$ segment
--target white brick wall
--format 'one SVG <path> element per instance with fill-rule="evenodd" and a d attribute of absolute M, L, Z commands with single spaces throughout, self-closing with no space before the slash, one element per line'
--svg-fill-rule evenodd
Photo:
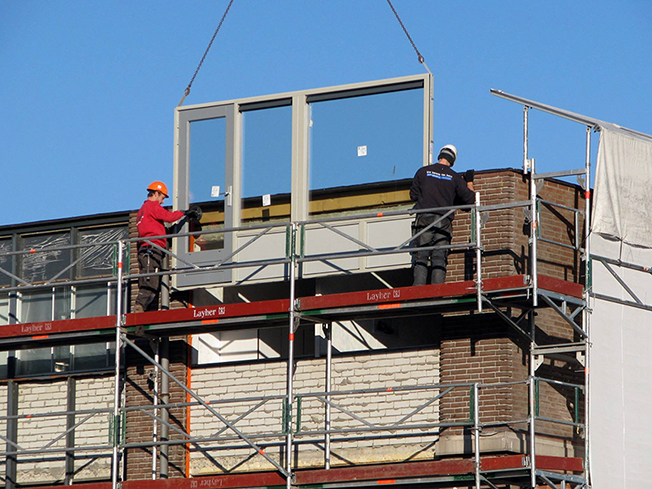
<path fill-rule="evenodd" d="M 105 446 L 110 444 L 110 420 L 112 416 L 114 401 L 113 395 L 114 391 L 114 377 L 108 377 L 81 379 L 77 381 L 76 390 L 76 411 L 105 409 L 109 412 L 95 413 L 75 430 L 75 446 Z M 75 481 L 102 478 L 111 478 L 111 458 L 112 452 L 110 448 L 79 452 L 75 464 Z M 76 422 L 79 423 L 91 413 L 76 417 Z"/>
<path fill-rule="evenodd" d="M 0 385 L 0 416 L 5 417 L 7 414 L 7 385 Z M 6 463 L 4 458 L 0 458 L 0 481 L 5 482 L 6 467 Z M 0 433 L 4 436 L 6 435 L 6 431 L 7 425 L 5 420 L 0 420 Z M 6 448 L 6 444 L 3 440 L 0 445 L 3 452 Z"/>
<path fill-rule="evenodd" d="M 355 415 L 381 427 L 395 423 L 437 395 L 437 390 L 415 390 L 404 392 L 387 391 L 389 387 L 433 385 L 439 383 L 439 351 L 434 348 L 425 350 L 334 356 L 332 368 L 332 392 L 382 388 L 382 392 L 333 396 L 331 401 Z M 287 362 L 235 364 L 192 370 L 192 388 L 220 414 L 232 422 L 259 403 L 260 399 L 232 402 L 246 397 L 281 396 L 286 392 Z M 432 458 L 437 437 L 431 433 L 425 435 L 422 429 L 376 431 L 372 433 L 355 430 L 366 426 L 340 410 L 333 408 L 331 429 L 353 430 L 333 437 L 331 463 L 400 461 Z M 282 432 L 282 399 L 270 400 L 236 423 L 238 429 L 259 444 L 274 443 L 265 452 L 284 466 L 284 437 L 255 438 L 261 435 Z M 302 399 L 301 414 L 301 432 L 295 437 L 300 443 L 296 456 L 300 467 L 323 465 L 323 435 L 306 433 L 312 430 L 324 430 L 325 406 L 314 395 Z M 267 470 L 272 465 L 259 455 L 252 456 L 252 450 L 239 440 L 202 443 L 203 448 L 212 448 L 206 453 L 226 470 Z M 325 389 L 325 358 L 298 361 L 294 378 L 294 394 L 324 393 Z M 225 426 L 206 409 L 200 406 L 191 408 L 190 426 L 193 437 L 208 437 Z M 191 456 L 191 473 L 196 475 L 221 471 L 208 457 L 194 450 Z M 434 402 L 409 419 L 410 424 L 439 422 L 438 402 Z M 222 436 L 233 436 L 233 432 L 227 429 Z"/>
<path fill-rule="evenodd" d="M 31 417 L 18 419 L 18 445 L 25 450 L 43 450 L 65 447 L 66 415 L 62 414 L 67 410 L 67 384 L 65 380 L 23 383 L 19 385 L 18 415 Z M 18 457 L 18 471 L 17 478 L 19 483 L 50 483 L 63 481 L 65 474 L 65 453 L 60 452 L 24 455 Z M 77 381 L 76 392 L 76 411 L 104 408 L 111 408 L 113 404 L 113 378 L 81 379 Z M 109 418 L 106 413 L 78 414 L 75 422 L 80 423 L 86 416 L 91 416 L 75 430 L 75 446 L 79 448 L 109 444 Z M 75 466 L 75 481 L 110 477 L 111 452 L 110 448 L 90 451 L 78 451 Z M 53 414 L 46 417 L 36 417 L 43 414 Z"/>

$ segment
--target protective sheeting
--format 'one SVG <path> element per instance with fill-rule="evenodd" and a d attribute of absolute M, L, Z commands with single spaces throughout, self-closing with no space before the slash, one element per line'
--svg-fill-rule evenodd
<path fill-rule="evenodd" d="M 626 131 L 602 127 L 598 153 L 594 197 L 594 211 L 592 232 L 616 238 L 627 244 L 652 248 L 652 215 L 649 192 L 652 181 L 652 138 Z"/>
<path fill-rule="evenodd" d="M 590 382 L 590 457 L 593 489 L 646 489 L 650 488 L 649 467 L 652 456 L 652 375 L 652 279 L 652 275 L 644 271 L 604 264 L 594 259 L 592 267 L 594 297 L 590 305 L 592 309 L 591 319 Z M 623 261 L 639 265 L 652 262 L 652 250 L 629 247 L 593 234 L 590 244 L 593 254 L 616 259 L 623 255 Z M 636 306 L 613 302 L 615 300 L 641 304 Z"/>

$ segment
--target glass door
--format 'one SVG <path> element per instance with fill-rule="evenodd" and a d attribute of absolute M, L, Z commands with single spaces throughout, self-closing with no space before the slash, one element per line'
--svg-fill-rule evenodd
<path fill-rule="evenodd" d="M 227 105 L 179 112 L 179 132 L 175 195 L 178 208 L 187 209 L 193 205 L 199 205 L 204 212 L 201 224 L 187 223 L 182 227 L 184 232 L 197 232 L 202 231 L 206 233 L 177 239 L 176 252 L 180 259 L 200 266 L 217 265 L 229 260 L 233 247 L 233 233 L 225 233 L 221 230 L 232 228 L 234 224 L 233 201 L 233 106 Z M 177 276 L 177 286 L 212 284 L 230 282 L 232 274 L 231 270 L 218 268 L 214 271 L 203 273 L 182 274 Z M 184 263 L 178 263 L 178 267 L 185 267 Z"/>

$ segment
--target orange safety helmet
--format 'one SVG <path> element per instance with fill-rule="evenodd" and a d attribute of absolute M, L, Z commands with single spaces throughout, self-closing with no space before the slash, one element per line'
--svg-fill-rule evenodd
<path fill-rule="evenodd" d="M 167 187 L 163 182 L 157 181 L 153 181 L 147 188 L 148 191 L 153 191 L 151 192 L 159 191 L 163 194 L 164 194 L 166 198 L 169 198 Z"/>

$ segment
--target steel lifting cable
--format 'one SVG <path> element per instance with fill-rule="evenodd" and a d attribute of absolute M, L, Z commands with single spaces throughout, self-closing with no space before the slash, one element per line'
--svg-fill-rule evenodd
<path fill-rule="evenodd" d="M 407 29 L 399 16 L 392 3 L 391 0 L 387 0 L 390 7 L 393 12 L 411 44 L 417 55 L 419 63 L 423 64 L 426 69 L 431 76 L 432 74 L 426 63 L 424 58 L 418 49 L 415 43 L 411 37 Z"/>
<path fill-rule="evenodd" d="M 230 9 L 234 1 L 235 0 L 230 0 L 230 1 L 215 31 L 196 69 L 194 74 L 191 79 L 178 105 L 178 107 L 182 105 L 187 95 L 190 95 L 191 87 L 206 57 Z"/>

